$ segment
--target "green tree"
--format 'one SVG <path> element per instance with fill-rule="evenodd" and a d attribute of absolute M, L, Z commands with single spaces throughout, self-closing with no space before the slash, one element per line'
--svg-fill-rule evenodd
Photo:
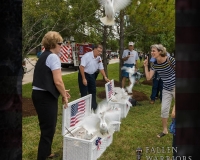
<path fill-rule="evenodd" d="M 174 0 L 141 0 L 139 5 L 138 1 L 132 1 L 132 3 L 122 11 L 115 16 L 116 24 L 115 26 L 104 26 L 98 19 L 104 15 L 104 10 L 102 6 L 100 6 L 97 0 L 48 0 L 50 1 L 42 0 L 27 0 L 23 2 L 23 35 L 22 46 L 23 44 L 22 54 L 23 58 L 32 51 L 31 50 L 40 46 L 41 40 L 45 33 L 50 30 L 54 30 L 60 32 L 63 38 L 68 39 L 73 36 L 78 43 L 84 42 L 97 43 L 101 42 L 104 46 L 103 56 L 105 59 L 106 53 L 106 49 L 119 50 L 120 56 L 121 57 L 125 46 L 127 46 L 128 41 L 134 41 L 137 50 L 145 52 L 149 51 L 151 45 L 155 43 L 162 43 L 167 48 L 168 52 L 173 52 L 175 47 L 174 43 L 175 41 L 174 35 L 175 29 L 175 4 Z M 105 69 L 107 73 L 106 63 L 104 63 Z M 120 66 L 121 68 L 122 63 L 120 60 Z M 119 67 L 119 73 L 121 71 Z"/>
<path fill-rule="evenodd" d="M 146 52 L 149 51 L 150 44 L 151 45 L 155 43 L 161 43 L 170 51 L 174 50 L 174 46 L 175 40 L 174 36 L 175 34 L 175 1 L 173 0 L 141 0 L 139 6 L 136 1 L 131 4 L 127 9 L 126 12 L 129 16 L 129 24 L 126 29 L 125 36 L 127 40 L 131 40 L 131 39 L 136 42 L 136 46 L 141 49 L 141 50 Z"/>
<path fill-rule="evenodd" d="M 22 55 L 23 59 L 28 54 L 34 49 L 40 46 L 41 40 L 44 35 L 47 31 L 52 30 L 59 31 L 56 29 L 58 29 L 57 25 L 61 23 L 61 18 L 63 13 L 67 14 L 69 9 L 68 8 L 65 1 L 63 1 L 59 0 L 59 1 L 54 0 L 48 1 L 40 0 L 25 0 L 27 1 L 23 1 L 22 28 Z M 64 24 L 63 20 L 62 23 Z M 63 8 L 62 10 L 60 9 Z"/>

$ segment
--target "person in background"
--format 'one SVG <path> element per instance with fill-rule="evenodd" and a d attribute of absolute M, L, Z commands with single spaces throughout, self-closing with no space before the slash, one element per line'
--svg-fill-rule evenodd
<path fill-rule="evenodd" d="M 32 89 L 32 98 L 34 106 L 38 115 L 39 124 L 41 135 L 40 133 L 40 137 L 38 149 L 37 160 L 45 160 L 49 158 L 53 158 L 57 156 L 56 154 L 52 153 L 52 143 L 56 128 L 58 108 L 58 99 L 60 94 L 62 97 L 62 103 L 64 104 L 64 108 L 68 107 L 68 99 L 70 98 L 69 91 L 65 89 L 65 86 L 62 79 L 61 68 L 61 63 L 57 55 L 60 51 L 63 40 L 61 36 L 58 32 L 52 31 L 48 31 L 45 35 L 42 40 L 42 44 L 45 48 L 45 50 L 40 56 L 35 66 L 33 78 Z"/>
<path fill-rule="evenodd" d="M 151 100 L 150 99 L 150 104 L 154 104 L 156 99 L 159 97 L 160 98 L 160 102 L 162 102 L 162 94 L 163 84 L 162 80 L 156 70 L 155 73 L 153 77 L 153 81 L 152 90 L 150 98 Z M 160 92 L 160 96 L 159 94 Z"/>
<path fill-rule="evenodd" d="M 107 77 L 104 71 L 104 66 L 103 68 L 102 60 L 100 56 L 102 54 L 103 46 L 99 44 L 97 45 L 95 45 L 93 51 L 87 53 L 83 55 L 81 59 L 81 63 L 79 67 L 78 78 L 79 89 L 81 94 L 81 97 L 85 96 L 89 93 L 90 94 L 92 94 L 92 106 L 91 106 L 94 112 L 97 108 L 96 95 L 96 76 L 97 76 L 95 72 L 98 70 L 102 75 L 107 83 L 108 82 L 110 81 Z"/>
<path fill-rule="evenodd" d="M 40 50 L 38 53 L 37 51 L 37 58 L 39 58 L 42 53 Z"/>
<path fill-rule="evenodd" d="M 137 60 L 139 59 L 138 54 L 134 49 L 134 44 L 133 42 L 129 42 L 128 44 L 128 46 L 129 44 L 128 49 L 124 50 L 122 57 L 123 62 L 123 66 L 127 67 L 131 67 L 131 69 L 134 65 L 137 70 Z M 125 88 L 125 85 L 126 79 L 129 79 L 129 73 L 124 70 L 122 72 L 122 88 Z M 130 82 L 129 80 L 129 84 L 130 86 Z"/>
<path fill-rule="evenodd" d="M 143 60 L 144 54 L 142 51 L 141 54 L 142 59 L 140 60 Z"/>
<path fill-rule="evenodd" d="M 147 58 L 144 62 L 145 71 L 146 79 L 149 80 L 152 78 L 155 72 L 156 71 L 157 71 L 163 82 L 162 101 L 161 108 L 161 112 L 162 124 L 163 128 L 162 132 L 157 135 L 158 138 L 160 138 L 168 134 L 167 122 L 168 120 L 170 107 L 173 97 L 175 100 L 175 59 L 172 57 L 168 57 L 167 54 L 166 49 L 160 44 L 155 44 L 151 46 L 151 53 L 152 57 L 156 59 L 156 60 L 152 65 L 149 72 L 148 67 L 148 56 Z"/>
<path fill-rule="evenodd" d="M 155 73 L 153 77 L 153 81 L 152 90 L 150 98 L 151 100 L 150 99 L 150 104 L 154 104 L 156 99 L 157 97 L 158 99 L 158 94 L 160 93 L 159 99 L 160 97 L 160 102 L 162 102 L 162 94 L 163 84 L 162 80 L 156 70 Z M 151 57 L 150 62 L 151 64 L 155 62 L 156 60 L 155 58 Z"/>
<path fill-rule="evenodd" d="M 142 62 L 142 57 L 143 57 L 141 52 L 139 55 L 140 62 Z"/>
<path fill-rule="evenodd" d="M 39 52 L 37 52 L 37 58 L 41 57 L 40 56 L 43 52 L 43 50 L 41 50 L 45 47 L 42 45 L 41 44 L 41 48 Z"/>
<path fill-rule="evenodd" d="M 65 45 L 66 46 L 71 49 L 71 45 L 70 41 L 67 41 Z"/>

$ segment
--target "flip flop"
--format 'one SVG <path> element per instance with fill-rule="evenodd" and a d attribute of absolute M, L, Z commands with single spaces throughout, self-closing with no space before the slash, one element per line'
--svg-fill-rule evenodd
<path fill-rule="evenodd" d="M 156 136 L 158 137 L 159 138 L 160 138 L 166 135 L 166 134 L 162 132 Z"/>

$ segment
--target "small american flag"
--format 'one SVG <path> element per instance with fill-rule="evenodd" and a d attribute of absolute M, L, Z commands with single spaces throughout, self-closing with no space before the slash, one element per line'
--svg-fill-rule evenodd
<path fill-rule="evenodd" d="M 108 88 L 108 98 L 110 98 L 113 92 L 112 83 L 111 81 L 107 86 Z"/>
<path fill-rule="evenodd" d="M 74 126 L 84 117 L 85 113 L 85 108 L 86 104 L 85 100 L 83 100 L 77 103 L 72 105 L 71 108 L 71 114 L 70 123 L 70 127 L 73 127 Z"/>

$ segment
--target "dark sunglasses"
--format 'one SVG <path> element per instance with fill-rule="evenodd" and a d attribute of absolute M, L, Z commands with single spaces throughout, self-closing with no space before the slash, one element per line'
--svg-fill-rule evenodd
<path fill-rule="evenodd" d="M 56 43 L 61 46 L 63 43 L 59 42 L 61 43 Z"/>

